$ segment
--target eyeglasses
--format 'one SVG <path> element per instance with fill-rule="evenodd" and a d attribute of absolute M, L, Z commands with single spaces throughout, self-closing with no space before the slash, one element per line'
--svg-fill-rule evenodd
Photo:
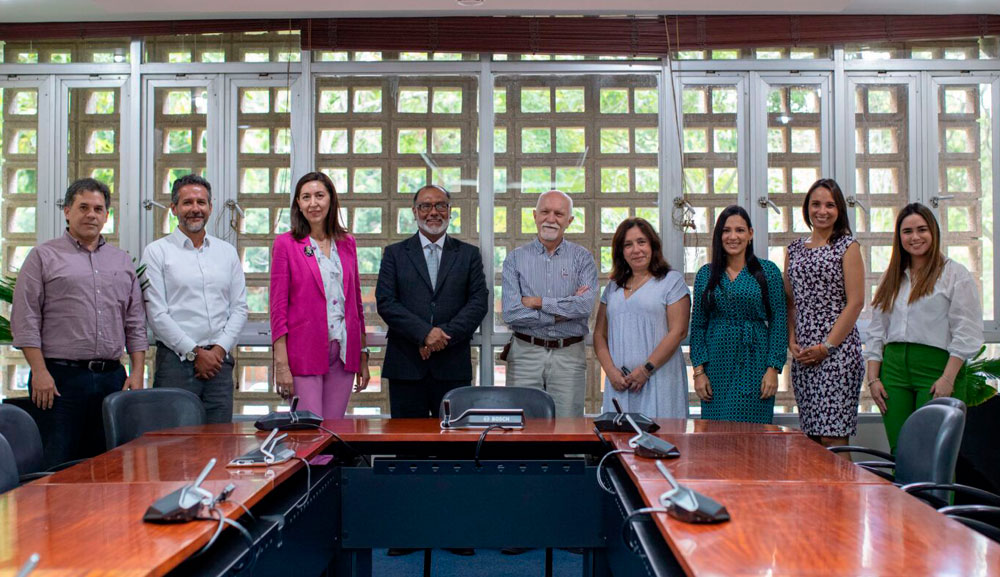
<path fill-rule="evenodd" d="M 450 208 L 450 204 L 445 202 L 440 202 L 436 203 L 420 203 L 416 205 L 417 211 L 424 213 L 430 212 L 432 208 L 439 212 L 447 212 Z"/>

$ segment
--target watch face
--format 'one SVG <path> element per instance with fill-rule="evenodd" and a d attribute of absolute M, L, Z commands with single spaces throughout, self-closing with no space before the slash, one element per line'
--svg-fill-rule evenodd
<path fill-rule="evenodd" d="M 188 361 L 193 362 L 197 357 L 197 353 L 193 351 L 190 351 L 185 354 L 185 359 Z"/>

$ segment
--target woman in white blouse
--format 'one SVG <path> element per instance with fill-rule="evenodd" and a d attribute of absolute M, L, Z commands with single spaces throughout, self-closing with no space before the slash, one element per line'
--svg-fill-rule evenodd
<path fill-rule="evenodd" d="M 880 408 L 891 448 L 895 451 L 898 435 L 903 423 L 912 412 L 932 398 L 950 396 L 963 399 L 965 391 L 965 361 L 973 357 L 983 345 L 982 303 L 974 279 L 962 265 L 944 256 L 940 249 L 940 230 L 933 213 L 920 203 L 906 205 L 896 220 L 891 260 L 873 297 L 873 317 L 869 328 L 865 357 L 867 361 L 868 383 L 874 401 Z"/>

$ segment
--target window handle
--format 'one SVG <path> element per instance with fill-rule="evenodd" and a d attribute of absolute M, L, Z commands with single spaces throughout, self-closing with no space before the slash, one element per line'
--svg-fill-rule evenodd
<path fill-rule="evenodd" d="M 941 200 L 947 200 L 954 199 L 956 195 L 939 195 L 931 198 L 930 202 L 934 209 L 939 208 Z"/>
<path fill-rule="evenodd" d="M 864 210 L 866 214 L 869 212 L 869 208 L 853 195 L 846 197 L 845 201 L 847 205 L 851 207 L 860 206 Z"/>
<path fill-rule="evenodd" d="M 781 210 L 779 206 L 772 200 L 766 196 L 762 196 L 758 198 L 758 203 L 761 208 L 766 208 L 770 207 L 777 214 L 781 215 Z"/>

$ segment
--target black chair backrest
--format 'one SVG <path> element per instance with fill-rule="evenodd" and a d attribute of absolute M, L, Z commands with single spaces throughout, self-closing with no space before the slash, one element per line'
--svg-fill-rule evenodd
<path fill-rule="evenodd" d="M 941 405 L 954 407 L 960 409 L 964 415 L 967 413 L 967 407 L 965 403 L 959 399 L 952 397 L 938 397 L 930 400 L 924 405 Z"/>
<path fill-rule="evenodd" d="M 896 456 L 895 481 L 903 485 L 918 482 L 951 483 L 953 477 L 964 430 L 965 414 L 962 410 L 953 406 L 938 404 L 927 404 L 918 409 L 906 420 L 901 429 L 897 445 Z M 946 499 L 948 495 L 943 493 L 939 497 Z"/>
<path fill-rule="evenodd" d="M 551 395 L 540 389 L 524 387 L 490 386 L 465 386 L 451 390 L 444 395 L 439 411 L 439 415 L 443 420 L 444 414 L 444 400 L 448 400 L 451 405 L 451 418 L 456 418 L 469 408 L 484 408 L 523 409 L 525 418 L 550 420 L 555 418 L 555 405 Z"/>
<path fill-rule="evenodd" d="M 17 465 L 13 451 L 6 438 L 0 433 L 0 493 L 3 493 L 18 486 L 19 482 L 19 477 Z"/>
<path fill-rule="evenodd" d="M 131 391 L 118 391 L 107 396 L 103 402 L 103 416 L 107 449 L 109 450 L 128 442 L 147 432 L 176 427 L 200 425 L 205 423 L 206 415 L 204 407 L 197 395 L 183 389 L 164 387 L 160 388 Z"/>
<path fill-rule="evenodd" d="M 0 434 L 6 437 L 11 446 L 19 474 L 24 475 L 44 470 L 44 453 L 41 436 L 36 422 L 26 411 L 12 404 L 4 403 L 0 405 Z"/>

